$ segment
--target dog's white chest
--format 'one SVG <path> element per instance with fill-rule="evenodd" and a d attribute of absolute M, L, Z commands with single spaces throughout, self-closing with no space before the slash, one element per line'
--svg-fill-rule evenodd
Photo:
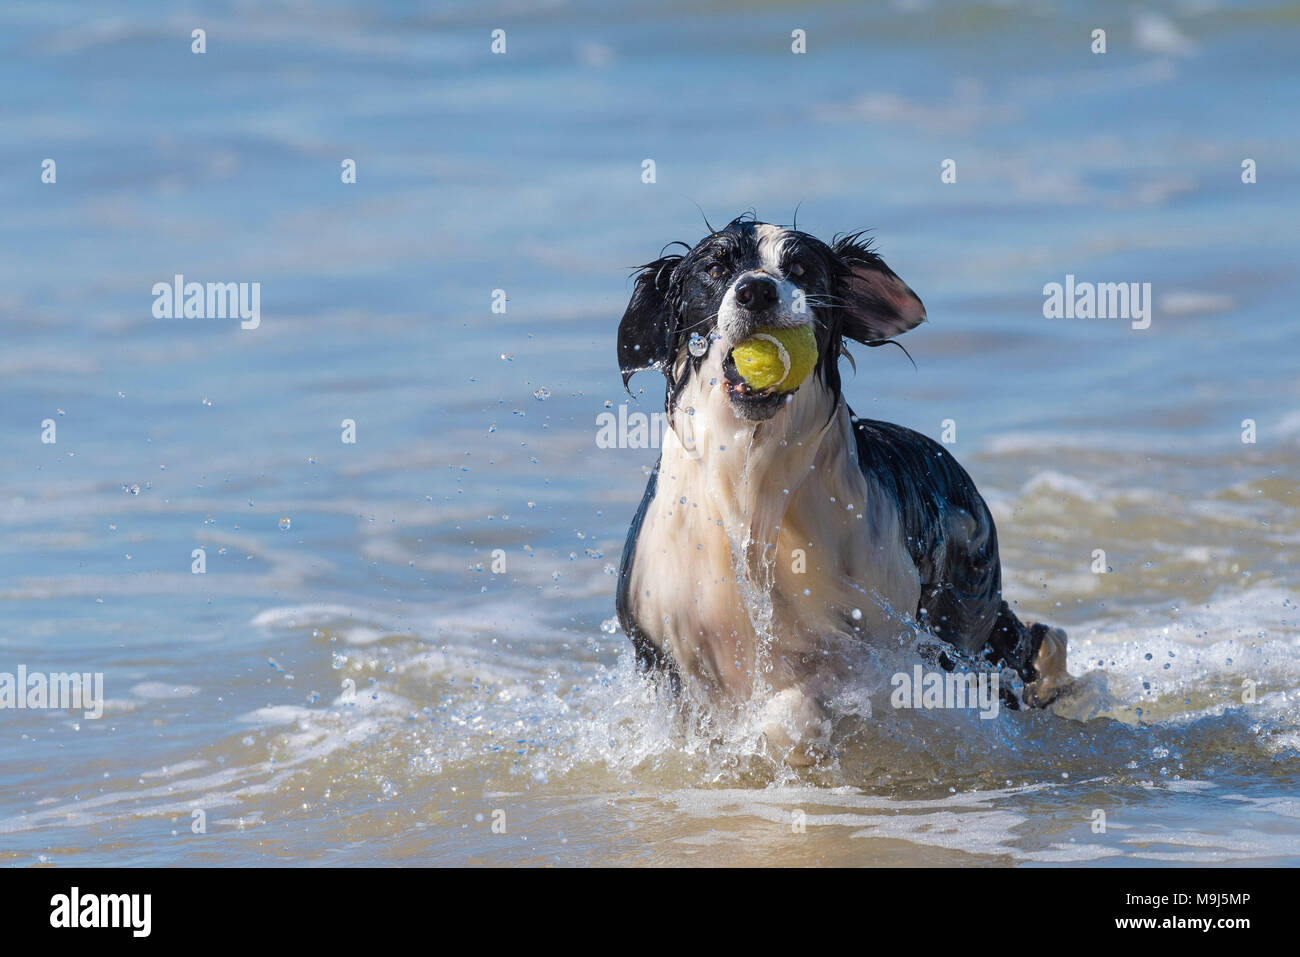
<path fill-rule="evenodd" d="M 903 545 L 897 512 L 888 497 L 871 487 L 854 461 L 847 413 L 841 406 L 834 417 L 812 400 L 799 407 L 797 399 L 788 412 L 790 434 L 809 437 L 798 443 L 768 434 L 756 440 L 752 430 L 701 407 L 680 430 L 693 448 L 688 449 L 674 432 L 666 440 L 656 490 L 638 536 L 629 594 L 638 624 L 657 645 L 670 651 L 680 670 L 735 698 L 753 692 L 755 675 L 774 691 L 800 683 L 822 671 L 835 671 L 834 663 L 825 661 L 840 643 L 903 634 L 919 600 L 919 576 Z"/>

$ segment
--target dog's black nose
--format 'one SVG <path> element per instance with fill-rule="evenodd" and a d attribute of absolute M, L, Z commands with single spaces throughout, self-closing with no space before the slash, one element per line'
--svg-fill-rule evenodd
<path fill-rule="evenodd" d="M 766 276 L 754 275 L 745 277 L 737 284 L 735 292 L 736 300 L 743 306 L 751 310 L 758 311 L 768 309 L 776 303 L 778 298 L 778 292 L 775 282 Z"/>

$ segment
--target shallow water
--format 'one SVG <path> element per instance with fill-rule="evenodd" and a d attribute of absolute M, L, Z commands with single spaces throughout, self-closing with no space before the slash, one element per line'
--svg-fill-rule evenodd
<path fill-rule="evenodd" d="M 1100 19 L 1080 5 L 812 4 L 758 11 L 708 0 L 652 12 L 580 3 L 218 7 L 197 19 L 162 4 L 7 5 L 0 10 L 0 235 L 0 669 L 103 671 L 105 715 L 0 710 L 0 860 L 16 864 L 485 863 L 729 864 L 1300 863 L 1300 650 L 1295 563 L 1300 408 L 1295 349 L 1298 27 L 1295 8 L 1266 3 L 1114 5 Z M 931 321 L 905 338 L 916 368 L 897 350 L 862 350 L 845 392 L 857 412 L 938 434 L 953 419 L 958 454 L 995 510 L 1009 595 L 1025 617 L 1064 625 L 1085 692 L 1053 713 L 907 712 L 889 708 L 885 651 L 840 713 L 833 760 L 797 773 L 756 755 L 750 728 L 684 727 L 633 673 L 624 637 L 609 630 L 618 556 L 655 450 L 597 448 L 595 417 L 625 401 L 614 361 L 613 332 L 628 295 L 627 268 L 703 231 L 696 203 L 716 222 L 747 210 L 824 235 L 871 225 L 887 260 L 925 299 Z M 151 286 L 179 272 L 194 280 L 262 282 L 262 323 L 153 319 Z M 1043 319 L 1041 288 L 1065 278 L 1152 283 L 1154 321 Z M 636 377 L 634 411 L 660 408 L 660 380 Z M 487 52 L 492 28 L 507 29 L 508 54 Z M 808 30 L 808 55 L 788 52 L 793 28 Z M 1090 54 L 1088 35 L 1106 27 L 1110 52 Z M 207 29 L 208 54 L 189 53 L 193 27 Z M 57 184 L 39 182 L 42 158 L 57 159 Z M 943 159 L 958 160 L 957 184 L 939 183 Z M 339 182 L 342 159 L 357 160 L 357 184 Z M 1259 182 L 1240 182 L 1245 157 L 1257 160 Z M 641 183 L 643 158 L 656 159 L 657 183 Z M 194 548 L 206 549 L 206 574 L 190 573 Z M 356 421 L 357 443 L 340 442 L 342 419 Z M 505 316 L 489 309 L 497 288 L 510 297 Z"/>

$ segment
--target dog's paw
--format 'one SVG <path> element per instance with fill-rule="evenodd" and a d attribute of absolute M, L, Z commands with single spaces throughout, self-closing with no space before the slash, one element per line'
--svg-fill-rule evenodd
<path fill-rule="evenodd" d="M 792 767 L 807 767 L 815 764 L 827 753 L 832 727 L 830 716 L 822 704 L 815 697 L 796 687 L 786 689 L 773 696 L 764 707 L 761 723 L 763 740 L 769 753 L 779 757 Z"/>
<path fill-rule="evenodd" d="M 1075 678 L 1067 671 L 1067 636 L 1063 629 L 1035 623 L 1031 630 L 1042 635 L 1032 663 L 1038 678 L 1024 687 L 1023 702 L 1033 707 L 1045 708 L 1070 688 Z"/>

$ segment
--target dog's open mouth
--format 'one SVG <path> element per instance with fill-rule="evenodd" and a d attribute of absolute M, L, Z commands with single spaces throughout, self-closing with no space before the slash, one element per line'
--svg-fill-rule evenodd
<path fill-rule="evenodd" d="M 723 388 L 730 401 L 744 417 L 752 419 L 766 419 L 772 417 L 794 392 L 777 392 L 773 386 L 763 390 L 756 390 L 746 382 L 737 369 L 732 352 L 728 350 L 722 364 L 724 376 Z"/>

